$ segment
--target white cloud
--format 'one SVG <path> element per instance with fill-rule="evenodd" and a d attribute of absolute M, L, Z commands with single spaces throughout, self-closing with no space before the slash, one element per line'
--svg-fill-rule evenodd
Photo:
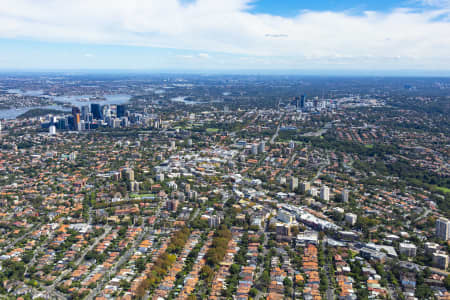
<path fill-rule="evenodd" d="M 176 57 L 184 59 L 192 59 L 195 57 L 191 55 L 177 55 Z"/>
<path fill-rule="evenodd" d="M 89 58 L 94 57 L 94 55 L 90 53 L 85 53 L 84 56 Z"/>
<path fill-rule="evenodd" d="M 209 59 L 210 57 L 211 56 L 207 53 L 200 53 L 199 52 L 198 57 L 204 59 Z"/>
<path fill-rule="evenodd" d="M 248 13 L 252 0 L 200 0 L 182 5 L 178 0 L 80 0 L 74 1 L 52 0 L 0 0 L 0 38 L 27 38 L 49 41 L 159 47 L 198 51 L 197 58 L 212 58 L 207 52 L 216 52 L 251 57 L 256 61 L 276 67 L 296 67 L 324 65 L 342 65 L 354 68 L 399 68 L 450 69 L 450 23 L 447 19 L 450 11 L 450 5 L 440 5 L 450 0 L 422 0 L 436 7 L 425 10 L 399 9 L 387 13 L 367 12 L 361 15 L 354 15 L 344 12 L 327 12 L 301 11 L 296 17 L 288 18 L 263 14 Z M 193 54 L 183 58 L 194 58 Z"/>
<path fill-rule="evenodd" d="M 422 4 L 427 6 L 444 7 L 450 7 L 450 0 L 416 0 L 416 2 L 418 2 Z"/>

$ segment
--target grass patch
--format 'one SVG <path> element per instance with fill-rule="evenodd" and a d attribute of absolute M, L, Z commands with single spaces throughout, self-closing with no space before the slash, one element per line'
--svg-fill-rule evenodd
<path fill-rule="evenodd" d="M 133 198 L 137 198 L 150 197 L 154 197 L 157 195 L 153 194 L 130 194 L 130 197 Z"/>
<path fill-rule="evenodd" d="M 436 190 L 437 189 L 445 193 L 450 193 L 450 188 L 436 186 Z"/>
<path fill-rule="evenodd" d="M 215 133 L 219 131 L 219 129 L 217 128 L 208 128 L 205 130 L 209 133 Z"/>

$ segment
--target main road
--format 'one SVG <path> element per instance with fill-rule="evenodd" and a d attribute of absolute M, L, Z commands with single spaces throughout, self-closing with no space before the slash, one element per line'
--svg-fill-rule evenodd
<path fill-rule="evenodd" d="M 105 232 L 100 236 L 96 238 L 93 244 L 83 251 L 83 252 L 80 258 L 75 261 L 73 270 L 74 269 L 83 261 L 85 257 L 88 252 L 94 249 L 101 240 L 105 238 L 107 234 L 111 231 L 112 227 L 108 225 L 106 226 L 105 227 Z M 72 271 L 72 270 L 73 269 L 69 268 L 65 270 L 53 281 L 53 283 L 48 287 L 52 292 L 54 288 L 68 273 Z"/>
<path fill-rule="evenodd" d="M 104 286 L 110 281 L 111 275 L 114 276 L 122 265 L 125 264 L 136 250 L 137 247 L 141 242 L 146 234 L 154 229 L 154 225 L 148 226 L 142 225 L 143 230 L 134 242 L 132 246 L 127 250 L 125 254 L 120 257 L 118 261 L 113 267 L 113 268 L 105 272 L 101 281 L 97 285 L 95 289 L 93 289 L 85 299 L 88 300 L 93 300 L 96 295 L 101 292 Z M 155 213 L 155 216 L 159 216 L 161 207 L 161 203 L 160 202 Z"/>

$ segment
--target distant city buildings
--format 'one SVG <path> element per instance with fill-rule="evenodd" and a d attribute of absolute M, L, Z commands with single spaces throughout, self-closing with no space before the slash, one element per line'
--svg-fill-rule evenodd
<path fill-rule="evenodd" d="M 112 110 L 108 104 L 103 106 L 97 103 L 91 103 L 90 107 L 86 105 L 81 106 L 81 110 L 79 107 L 72 107 L 71 114 L 63 117 L 54 117 L 47 123 L 42 124 L 43 127 L 49 128 L 53 125 L 56 130 L 66 131 L 67 130 L 78 131 L 93 130 L 101 127 L 120 128 L 125 128 L 137 122 L 141 122 L 141 118 L 138 116 L 131 115 L 132 118 L 129 117 L 127 105 L 121 104 L 115 105 L 116 109 Z"/>
<path fill-rule="evenodd" d="M 56 133 L 56 127 L 55 125 L 51 125 L 49 128 L 49 134 L 51 135 L 55 135 Z"/>
<path fill-rule="evenodd" d="M 91 106 L 91 112 L 93 116 L 93 118 L 97 120 L 101 120 L 102 118 L 102 111 L 101 106 L 100 104 L 92 103 Z"/>

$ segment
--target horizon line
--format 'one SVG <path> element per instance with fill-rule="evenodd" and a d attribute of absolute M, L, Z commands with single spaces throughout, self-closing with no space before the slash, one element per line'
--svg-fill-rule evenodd
<path fill-rule="evenodd" d="M 113 68 L 109 69 L 102 68 L 96 69 L 92 68 L 68 69 L 61 68 L 55 69 L 31 68 L 16 69 L 6 68 L 0 68 L 0 74 L 17 73 L 28 73 L 32 74 L 47 73 L 67 73 L 90 74 L 106 74 L 110 73 L 121 74 L 158 75 L 162 74 L 185 75 L 245 75 L 250 76 L 254 75 L 263 76 L 321 76 L 344 77 L 354 76 L 369 77 L 377 76 L 388 77 L 435 77 L 450 78 L 450 70 L 359 70 L 344 69 L 340 70 L 312 69 L 285 69 L 281 70 L 273 69 L 193 69 L 143 69 Z"/>

